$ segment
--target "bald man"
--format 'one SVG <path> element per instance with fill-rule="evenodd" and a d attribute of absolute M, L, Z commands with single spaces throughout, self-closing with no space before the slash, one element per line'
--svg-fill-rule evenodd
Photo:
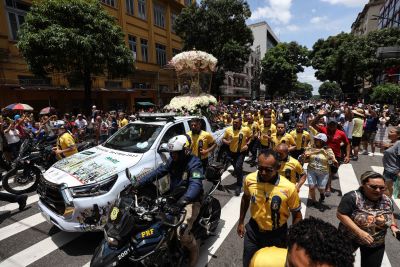
<path fill-rule="evenodd" d="M 305 183 L 306 179 L 306 174 L 302 166 L 298 160 L 290 156 L 289 155 L 289 148 L 286 143 L 282 143 L 275 147 L 275 150 L 278 154 L 280 158 L 280 162 L 281 164 L 279 172 L 279 174 L 285 177 L 294 184 L 296 185 L 296 188 L 298 192 L 303 184 Z"/>

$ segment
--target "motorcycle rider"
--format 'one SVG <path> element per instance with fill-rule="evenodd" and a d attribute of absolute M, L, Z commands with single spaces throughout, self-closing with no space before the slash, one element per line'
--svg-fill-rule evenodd
<path fill-rule="evenodd" d="M 143 177 L 139 180 L 130 180 L 133 184 L 133 188 L 138 189 L 166 175 L 170 175 L 170 191 L 173 192 L 175 188 L 183 186 L 187 188 L 186 192 L 176 203 L 177 208 L 186 210 L 186 216 L 183 222 L 177 231 L 179 239 L 182 245 L 188 249 L 189 253 L 189 266 L 195 266 L 199 255 L 199 249 L 195 237 L 191 232 L 193 224 L 199 213 L 201 206 L 200 202 L 203 191 L 202 181 L 204 178 L 203 168 L 200 159 L 191 153 L 191 147 L 190 138 L 186 135 L 179 135 L 172 138 L 168 141 L 168 150 L 170 154 L 170 158 L 165 165 L 161 165 L 156 169 Z"/>
<path fill-rule="evenodd" d="M 68 157 L 78 152 L 74 139 L 70 133 L 66 130 L 64 121 L 59 120 L 54 123 L 54 126 L 57 130 L 57 141 L 56 146 L 52 148 L 52 150 L 55 154 L 58 160 L 62 159 L 63 158 Z"/>

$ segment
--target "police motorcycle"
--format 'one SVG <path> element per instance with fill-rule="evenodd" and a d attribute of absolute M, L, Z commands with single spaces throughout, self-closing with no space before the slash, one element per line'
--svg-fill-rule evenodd
<path fill-rule="evenodd" d="M 179 187 L 169 194 L 160 197 L 158 187 L 151 184 L 136 192 L 130 186 L 123 190 L 110 210 L 109 217 L 104 229 L 104 238 L 95 251 L 89 266 L 96 267 L 116 266 L 127 262 L 130 266 L 188 266 L 188 253 L 177 238 L 177 232 L 184 220 L 186 213 L 173 205 L 186 191 L 186 187 Z M 221 211 L 220 202 L 211 195 L 221 188 L 221 176 L 224 168 L 220 165 L 212 164 L 207 168 L 203 187 L 204 191 L 199 214 L 193 225 L 192 232 L 197 240 L 203 240 L 215 233 L 219 223 Z M 130 177 L 129 169 L 126 169 L 126 176 Z"/>

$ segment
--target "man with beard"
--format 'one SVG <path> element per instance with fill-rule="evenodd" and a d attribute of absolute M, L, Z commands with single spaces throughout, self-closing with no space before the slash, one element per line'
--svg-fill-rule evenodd
<path fill-rule="evenodd" d="M 251 132 L 248 127 L 242 127 L 242 120 L 239 114 L 234 118 L 233 122 L 233 126 L 227 128 L 222 139 L 223 143 L 229 146 L 229 155 L 232 160 L 232 164 L 234 168 L 234 175 L 236 176 L 237 180 L 235 192 L 236 197 L 240 195 L 243 182 L 243 164 L 245 156 L 249 147 L 249 144 L 251 140 Z"/>
<path fill-rule="evenodd" d="M 287 222 L 291 213 L 294 225 L 302 219 L 300 199 L 294 184 L 278 173 L 280 167 L 279 156 L 273 150 L 262 150 L 258 158 L 258 171 L 252 173 L 247 176 L 244 182 L 244 193 L 241 200 L 240 215 L 237 230 L 239 237 L 244 238 L 243 266 L 248 267 L 255 252 L 264 247 L 275 246 L 281 248 L 287 248 L 287 231 L 288 229 Z M 244 225 L 244 221 L 249 205 L 251 217 L 248 224 Z"/>
<path fill-rule="evenodd" d="M 191 130 L 186 134 L 190 137 L 192 145 L 192 154 L 196 156 L 201 159 L 202 164 L 205 172 L 208 165 L 208 161 L 209 153 L 215 150 L 217 146 L 216 142 L 212 135 L 208 132 L 201 129 L 201 118 L 195 118 L 190 121 L 190 126 Z"/>
<path fill-rule="evenodd" d="M 298 121 L 296 124 L 296 129 L 290 132 L 296 143 L 296 147 L 294 151 L 291 152 L 291 156 L 296 159 L 298 159 L 300 155 L 304 154 L 305 148 L 309 146 L 310 140 L 310 134 L 306 131 L 304 129 L 304 125 L 303 121 Z"/>
<path fill-rule="evenodd" d="M 247 126 L 251 132 L 251 140 L 249 146 L 249 150 L 247 151 L 251 152 L 251 158 L 249 162 L 250 166 L 252 167 L 256 165 L 257 150 L 259 145 L 258 144 L 258 139 L 259 131 L 260 129 L 258 124 L 254 119 L 251 113 L 250 113 L 248 114 L 247 115 L 247 122 L 248 122 Z"/>
<path fill-rule="evenodd" d="M 276 125 L 277 130 L 277 134 L 272 139 L 272 147 L 274 148 L 280 144 L 283 143 L 287 144 L 288 147 L 290 152 L 295 150 L 296 148 L 296 143 L 293 137 L 288 133 L 286 133 L 286 127 L 285 122 L 281 121 L 278 121 Z"/>
<path fill-rule="evenodd" d="M 277 130 L 275 125 L 272 122 L 271 114 L 266 112 L 263 118 L 263 122 L 260 128 L 260 133 L 259 140 L 260 138 L 261 149 L 266 149 L 271 148 L 272 138 L 272 137 L 276 135 Z"/>

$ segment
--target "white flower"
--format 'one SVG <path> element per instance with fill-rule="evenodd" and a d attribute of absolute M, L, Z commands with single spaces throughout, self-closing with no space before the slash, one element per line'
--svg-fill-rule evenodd
<path fill-rule="evenodd" d="M 212 55 L 202 51 L 192 50 L 194 51 L 188 51 L 180 53 L 173 57 L 169 63 L 172 67 L 173 66 L 178 73 L 183 72 L 211 72 L 215 71 L 218 60 Z"/>

